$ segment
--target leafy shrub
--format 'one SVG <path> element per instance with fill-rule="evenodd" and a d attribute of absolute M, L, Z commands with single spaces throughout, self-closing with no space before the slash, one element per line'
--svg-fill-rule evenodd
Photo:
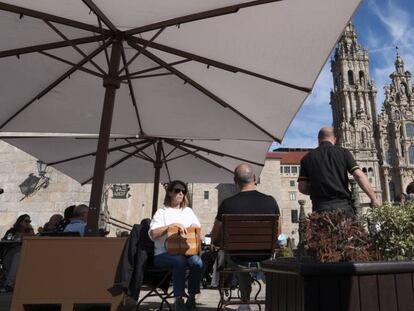
<path fill-rule="evenodd" d="M 367 232 L 364 228 L 363 223 L 358 219 L 354 217 L 347 217 L 343 210 L 339 210 L 334 212 L 318 213 L 313 213 L 307 216 L 304 226 L 304 240 L 308 254 L 315 260 L 319 262 L 338 262 L 361 261 L 373 261 L 378 259 L 378 255 L 374 246 L 370 240 Z"/>
<path fill-rule="evenodd" d="M 370 210 L 364 217 L 368 225 L 369 233 L 371 239 L 380 252 L 382 259 L 387 260 L 414 260 L 414 203 L 409 203 L 405 205 L 397 206 L 386 203 L 378 208 Z"/>

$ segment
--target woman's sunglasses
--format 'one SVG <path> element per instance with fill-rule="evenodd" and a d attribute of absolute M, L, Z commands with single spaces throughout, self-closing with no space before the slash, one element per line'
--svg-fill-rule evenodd
<path fill-rule="evenodd" d="M 178 188 L 174 188 L 173 191 L 174 192 L 177 194 L 179 194 L 181 192 L 184 194 L 182 195 L 186 195 L 187 191 L 183 189 Z"/>

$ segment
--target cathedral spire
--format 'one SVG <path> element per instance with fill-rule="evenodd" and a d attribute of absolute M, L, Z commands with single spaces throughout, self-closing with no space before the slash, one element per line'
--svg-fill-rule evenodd
<path fill-rule="evenodd" d="M 399 49 L 397 45 L 396 50 L 396 59 L 394 65 L 395 63 L 395 68 L 397 73 L 404 74 L 404 63 L 402 59 L 399 54 Z"/>
<path fill-rule="evenodd" d="M 337 53 L 348 55 L 354 55 L 359 52 L 361 48 L 359 44 L 357 39 L 357 35 L 355 31 L 355 29 L 351 21 L 350 21 L 346 27 L 342 36 L 339 41 L 338 46 Z"/>

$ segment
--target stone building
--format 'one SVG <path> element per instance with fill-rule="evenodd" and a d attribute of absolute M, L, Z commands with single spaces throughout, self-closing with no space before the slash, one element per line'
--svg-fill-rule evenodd
<path fill-rule="evenodd" d="M 32 194 L 22 200 L 24 196 L 19 187 L 27 178 L 30 174 L 37 176 L 36 159 L 20 150 L 0 140 L 0 188 L 4 188 L 4 193 L 0 195 L 0 238 L 13 223 L 19 215 L 26 213 L 32 217 L 32 224 L 35 230 L 46 222 L 53 213 L 61 213 L 69 205 L 89 202 L 90 190 L 90 185 L 82 186 L 76 181 L 54 169 L 49 167 L 45 174 L 49 181 L 47 187 L 41 187 Z M 280 206 L 283 232 L 287 235 L 297 237 L 297 217 L 299 206 L 297 201 L 303 197 L 298 194 L 296 182 L 299 171 L 299 163 L 306 150 L 283 149 L 269 153 L 259 180 L 258 190 L 275 197 Z M 117 231 L 128 229 L 127 224 L 139 223 L 143 218 L 151 217 L 153 184 L 130 184 L 128 194 L 124 199 L 114 198 L 112 185 L 105 185 L 103 200 L 102 225 L 111 231 L 111 235 L 115 235 Z M 236 193 L 237 187 L 231 184 L 211 184 L 189 183 L 189 194 L 191 203 L 202 224 L 204 234 L 211 231 L 217 209 L 222 200 Z M 161 187 L 158 202 L 162 202 L 165 193 Z M 310 206 L 309 199 L 306 205 Z"/>
<path fill-rule="evenodd" d="M 338 139 L 338 144 L 349 149 L 353 154 L 356 160 L 366 174 L 378 197 L 384 201 L 394 201 L 396 195 L 403 193 L 407 185 L 414 180 L 414 107 L 413 86 L 411 82 L 411 73 L 404 70 L 404 63 L 398 52 L 395 62 L 395 71 L 390 75 L 391 84 L 385 87 L 385 99 L 379 116 L 376 110 L 376 99 L 377 89 L 369 74 L 369 62 L 368 51 L 361 48 L 353 25 L 349 23 L 338 43 L 331 65 L 334 87 L 331 93 L 331 104 L 333 119 L 333 126 Z M 360 199 L 362 204 L 366 206 L 370 200 L 360 189 Z"/>

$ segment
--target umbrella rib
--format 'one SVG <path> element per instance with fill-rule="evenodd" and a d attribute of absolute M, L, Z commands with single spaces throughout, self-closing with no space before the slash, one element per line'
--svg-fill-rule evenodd
<path fill-rule="evenodd" d="M 110 66 L 110 62 L 109 55 L 106 47 L 105 50 L 104 49 L 107 65 L 109 69 Z M 103 33 L 103 29 L 101 21 L 101 20 L 97 15 L 97 19 L 101 35 Z"/>
<path fill-rule="evenodd" d="M 140 133 L 141 135 L 143 132 L 143 130 L 139 112 L 136 100 L 135 93 L 132 83 L 130 78 L 127 78 L 127 81 L 131 98 L 133 106 L 135 111 L 138 124 Z M 125 70 L 128 77 L 129 75 L 129 69 L 127 63 L 125 52 L 125 50 L 122 44 L 121 45 L 121 53 L 122 61 L 125 67 Z"/>
<path fill-rule="evenodd" d="M 231 174 L 235 173 L 233 171 L 225 167 L 220 164 L 201 155 L 195 152 L 184 147 L 179 145 L 172 141 L 165 141 L 169 144 L 175 146 L 179 149 L 188 153 L 194 156 L 203 160 L 212 165 L 225 170 L 231 173 Z"/>
<path fill-rule="evenodd" d="M 148 155 L 144 153 L 142 153 L 144 154 L 139 156 L 144 159 L 144 158 L 150 162 L 152 162 L 153 164 L 154 160 L 155 159 L 153 159 Z M 130 141 L 128 139 L 124 139 L 128 142 Z M 135 148 L 138 150 L 138 149 L 136 146 Z M 144 151 L 139 150 L 142 152 Z"/>
<path fill-rule="evenodd" d="M 200 150 L 201 151 L 223 157 L 226 157 L 238 160 L 252 164 L 260 166 L 264 166 L 264 164 L 253 161 L 243 158 L 235 156 L 230 154 L 219 152 L 203 147 L 195 145 L 189 143 L 181 142 L 176 142 L 178 143 L 183 146 L 184 146 Z"/>
<path fill-rule="evenodd" d="M 26 47 L 8 50 L 0 51 L 0 58 L 8 57 L 13 56 L 19 56 L 23 54 L 38 52 L 46 50 L 55 49 L 69 46 L 72 44 L 76 45 L 81 44 L 90 43 L 100 41 L 106 38 L 104 35 L 96 35 L 98 36 L 93 36 L 76 39 L 71 40 L 70 44 L 68 41 L 62 41 L 56 42 L 37 45 Z"/>
<path fill-rule="evenodd" d="M 141 75 L 128 78 L 132 80 L 147 78 L 158 77 L 163 76 L 174 75 L 171 73 L 161 73 L 159 74 Z"/>
<path fill-rule="evenodd" d="M 163 156 L 163 160 L 165 167 L 168 177 L 169 181 L 171 181 L 171 177 L 167 161 L 164 148 L 163 144 L 161 144 L 161 151 Z"/>
<path fill-rule="evenodd" d="M 105 168 L 105 172 L 109 169 L 110 169 L 118 165 L 134 155 L 135 154 L 139 153 L 140 150 L 138 148 L 136 151 L 130 154 L 129 154 L 122 158 L 116 161 Z M 152 144 L 154 143 L 152 141 L 148 143 L 140 148 L 141 150 L 146 148 Z M 93 179 L 93 176 L 87 180 L 81 183 L 82 187 L 84 185 Z"/>
<path fill-rule="evenodd" d="M 133 156 L 140 159 L 145 160 L 145 161 L 153 163 L 153 161 L 146 158 L 138 154 L 134 154 L 136 153 L 134 152 Z M 132 154 L 124 150 L 118 150 L 121 152 L 127 154 Z"/>
<path fill-rule="evenodd" d="M 231 110 L 252 125 L 274 140 L 274 141 L 281 142 L 281 139 L 274 136 L 245 115 L 238 111 L 223 100 L 209 91 L 199 84 L 180 71 L 173 67 L 168 65 L 168 64 L 150 52 L 146 50 L 142 50 L 142 53 L 156 62 L 163 66 L 171 72 L 186 82 L 187 82 L 202 93 L 204 94 L 220 105 Z M 136 48 L 140 48 L 133 42 L 129 42 L 129 44 Z"/>
<path fill-rule="evenodd" d="M 113 40 L 109 39 L 104 46 L 102 46 L 97 49 L 90 54 L 85 58 L 70 69 L 62 75 L 52 83 L 44 89 L 28 102 L 9 118 L 4 122 L 0 125 L 0 129 L 1 129 L 11 121 L 18 115 L 37 100 L 38 100 L 45 95 L 51 90 L 58 85 L 63 81 L 69 76 L 85 64 L 89 59 L 94 57 L 101 52 L 104 47 L 105 46 L 111 44 Z"/>
<path fill-rule="evenodd" d="M 165 68 L 162 66 L 157 66 L 155 67 L 154 67 L 142 70 L 136 72 L 130 73 L 130 78 L 135 78 L 135 76 L 137 76 L 141 74 L 157 70 Z M 172 66 L 179 64 L 185 63 L 191 61 L 191 60 L 190 60 L 187 59 L 178 61 L 174 62 L 168 64 Z M 121 76 L 120 79 L 125 79 L 128 77 L 125 75 L 123 76 Z"/>
<path fill-rule="evenodd" d="M 0 2 L 0 10 L 6 11 L 14 13 L 28 16 L 44 20 L 44 19 L 58 23 L 76 28 L 98 33 L 100 32 L 99 28 L 95 26 L 88 24 L 69 19 L 33 10 L 13 5 Z M 108 30 L 104 30 L 105 35 L 112 35 L 112 33 Z"/>
<path fill-rule="evenodd" d="M 97 152 L 93 152 L 68 158 L 61 160 L 53 162 L 47 163 L 48 166 L 58 165 L 59 164 L 75 160 L 86 157 L 91 156 L 95 156 Z M 146 141 L 138 141 L 140 142 L 135 142 L 119 146 L 113 147 L 108 149 L 108 153 L 115 151 L 122 150 L 123 148 L 127 148 L 141 144 L 148 142 Z"/>
<path fill-rule="evenodd" d="M 119 74 L 120 74 L 127 68 L 125 67 L 129 66 L 141 53 L 140 49 L 124 66 L 124 67 L 119 70 Z M 166 28 L 161 28 L 148 42 L 147 44 L 143 46 L 143 49 L 146 49 L 149 43 L 153 42 L 164 30 Z"/>
<path fill-rule="evenodd" d="M 152 48 L 159 50 L 189 59 L 219 68 L 233 73 L 240 72 L 249 75 L 271 82 L 290 88 L 307 93 L 311 93 L 311 88 L 297 85 L 291 83 L 276 79 L 247 70 L 234 66 L 220 62 L 178 49 L 173 48 L 169 46 L 164 45 L 152 42 L 147 45 Z M 144 39 L 135 37 L 131 37 L 127 40 L 132 41 L 141 44 L 145 44 L 149 41 Z"/>
<path fill-rule="evenodd" d="M 61 31 L 50 22 L 46 20 L 45 19 L 45 23 L 62 38 L 69 43 L 69 45 L 73 47 L 81 56 L 86 57 L 88 56 L 77 46 L 78 45 L 73 44 L 71 40 L 66 37 Z M 91 59 L 88 61 L 99 71 L 104 75 L 107 73 L 100 67 Z"/>
<path fill-rule="evenodd" d="M 118 32 L 118 30 L 115 26 L 110 20 L 99 8 L 92 0 L 82 0 L 87 7 L 98 17 L 99 17 L 106 26 L 114 33 Z"/>
<path fill-rule="evenodd" d="M 257 0 L 244 3 L 210 10 L 196 13 L 155 23 L 140 27 L 139 27 L 126 31 L 126 35 L 132 35 L 149 31 L 157 29 L 163 27 L 173 26 L 186 23 L 209 18 L 216 17 L 228 14 L 235 13 L 240 9 L 252 6 L 274 2 L 278 2 L 283 0 Z"/>
<path fill-rule="evenodd" d="M 76 66 L 76 64 L 64 59 L 49 53 L 48 52 L 40 51 L 39 53 L 43 55 L 59 61 L 72 66 Z M 101 74 L 89 69 L 82 67 L 81 66 L 78 70 L 85 72 L 98 77 L 100 78 L 104 78 L 104 75 Z"/>

